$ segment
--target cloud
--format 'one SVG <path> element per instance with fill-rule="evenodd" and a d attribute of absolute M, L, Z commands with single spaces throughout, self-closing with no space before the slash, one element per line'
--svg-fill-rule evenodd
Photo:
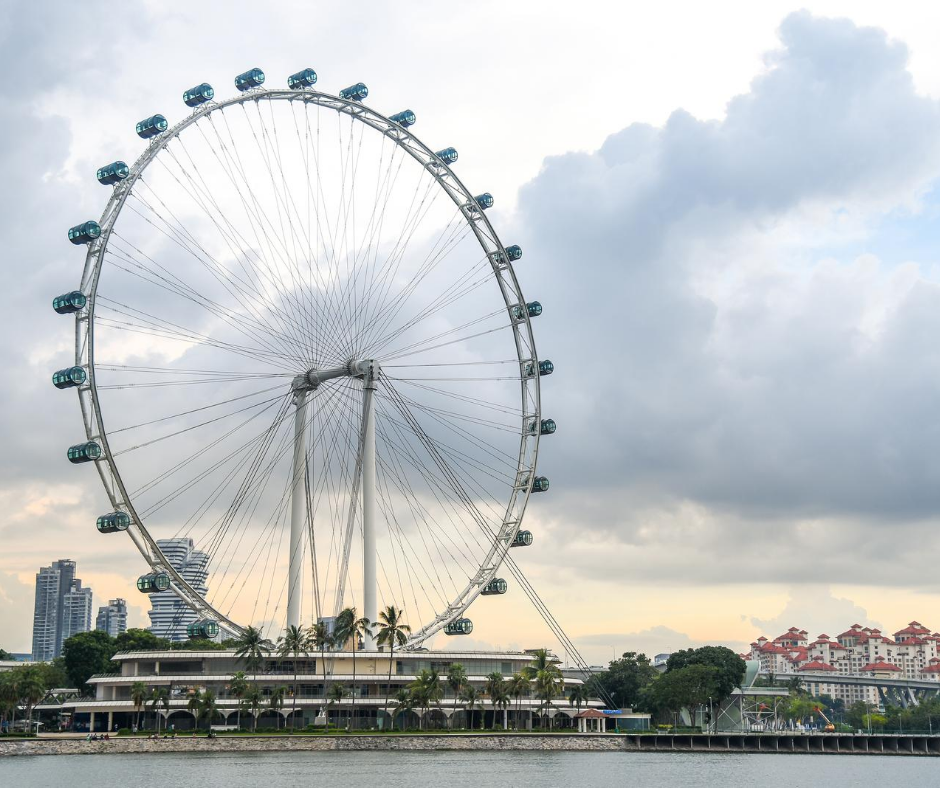
<path fill-rule="evenodd" d="M 576 638 L 575 644 L 582 650 L 605 663 L 612 658 L 614 653 L 618 659 L 623 653 L 630 652 L 644 653 L 651 658 L 659 653 L 670 653 L 684 649 L 701 647 L 705 645 L 725 645 L 737 653 L 743 650 L 745 644 L 737 641 L 695 640 L 687 634 L 677 631 L 665 625 L 656 625 L 643 630 L 624 633 L 603 633 L 587 635 Z"/>
<path fill-rule="evenodd" d="M 807 631 L 812 638 L 824 633 L 833 638 L 856 623 L 874 628 L 884 629 L 881 625 L 869 617 L 867 611 L 848 599 L 833 596 L 829 585 L 810 585 L 792 586 L 786 606 L 775 616 L 765 619 L 755 616 L 750 616 L 749 621 L 766 636 L 771 639 L 794 626 Z"/>
<path fill-rule="evenodd" d="M 535 501 L 531 513 L 557 539 L 618 542 L 630 552 L 632 573 L 669 582 L 780 581 L 813 573 L 796 566 L 797 546 L 814 546 L 817 568 L 852 572 L 850 557 L 871 568 L 909 553 L 913 537 L 938 547 L 934 525 L 940 506 L 940 467 L 932 451 L 940 423 L 936 403 L 940 366 L 932 339 L 940 328 L 940 288 L 926 265 L 885 265 L 868 254 L 841 260 L 839 243 L 872 237 L 896 212 L 909 217 L 940 170 L 940 113 L 936 102 L 916 93 L 906 65 L 907 49 L 878 30 L 797 12 L 780 26 L 780 43 L 747 93 L 731 100 L 721 121 L 701 121 L 679 109 L 659 128 L 637 123 L 609 137 L 599 151 L 551 157 L 521 193 L 516 236 L 526 239 L 526 256 L 518 268 L 528 297 L 537 297 L 546 309 L 537 326 L 540 355 L 556 362 L 555 376 L 543 379 L 542 407 L 560 426 L 540 453 L 540 471 L 556 479 L 548 511 Z"/>

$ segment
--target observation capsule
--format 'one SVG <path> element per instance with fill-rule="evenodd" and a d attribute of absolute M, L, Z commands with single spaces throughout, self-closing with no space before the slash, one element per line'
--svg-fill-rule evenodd
<path fill-rule="evenodd" d="M 521 259 L 522 255 L 522 250 L 520 246 L 516 245 L 512 245 L 505 248 L 509 260 L 514 261 Z M 501 252 L 495 253 L 495 258 L 498 263 L 503 263 L 506 259 Z"/>
<path fill-rule="evenodd" d="M 471 620 L 467 618 L 461 618 L 447 624 L 443 629 L 444 633 L 451 636 L 458 635 L 467 635 L 471 633 L 473 629 L 473 625 Z"/>
<path fill-rule="evenodd" d="M 416 116 L 414 112 L 409 109 L 389 116 L 389 119 L 399 125 L 405 128 L 409 127 L 415 124 L 416 120 Z"/>
<path fill-rule="evenodd" d="M 339 93 L 339 97 L 346 100 L 357 101 L 361 101 L 367 97 L 369 92 L 367 87 L 364 83 L 360 82 L 343 89 Z"/>
<path fill-rule="evenodd" d="M 214 98 L 214 90 L 209 83 L 202 83 L 183 92 L 183 100 L 186 105 L 190 107 L 195 107 L 208 102 Z"/>
<path fill-rule="evenodd" d="M 97 530 L 101 533 L 105 534 L 118 532 L 127 530 L 131 523 L 130 517 L 127 513 L 120 511 L 116 511 L 98 517 L 96 523 Z"/>
<path fill-rule="evenodd" d="M 165 572 L 156 572 L 143 575 L 138 578 L 136 584 L 139 591 L 147 594 L 163 592 L 170 588 L 170 576 Z"/>
<path fill-rule="evenodd" d="M 168 123 L 166 118 L 162 114 L 157 114 L 136 123 L 136 132 L 141 138 L 146 139 L 152 138 L 164 132 L 168 129 Z"/>
<path fill-rule="evenodd" d="M 539 362 L 538 363 L 537 368 L 539 376 L 544 376 L 552 374 L 554 370 L 554 364 L 549 360 L 544 360 Z M 535 375 L 536 369 L 534 362 L 528 360 L 523 367 L 523 372 L 525 377 L 532 377 Z"/>
<path fill-rule="evenodd" d="M 435 156 L 444 163 L 449 165 L 455 163 L 459 157 L 456 149 L 452 147 L 448 147 L 439 151 L 435 152 Z"/>
<path fill-rule="evenodd" d="M 552 419 L 548 419 L 542 419 L 539 423 L 536 419 L 531 419 L 527 426 L 528 433 L 534 435 L 538 431 L 541 436 L 553 434 L 556 430 L 556 422 Z"/>
<path fill-rule="evenodd" d="M 122 161 L 116 161 L 97 170 L 96 177 L 99 183 L 103 185 L 113 185 L 127 178 L 129 174 L 129 169 L 126 163 Z"/>
<path fill-rule="evenodd" d="M 494 203 L 494 197 L 489 193 L 484 193 L 474 197 L 473 199 L 479 208 L 484 210 L 492 207 Z"/>
<path fill-rule="evenodd" d="M 480 593 L 484 596 L 491 595 L 501 595 L 506 593 L 508 588 L 507 582 L 501 578 L 494 578 L 484 586 Z"/>
<path fill-rule="evenodd" d="M 510 548 L 531 546 L 534 538 L 531 532 L 527 530 L 519 530 L 509 546 Z"/>
<path fill-rule="evenodd" d="M 307 68 L 288 77 L 288 87 L 291 89 L 303 89 L 309 87 L 313 87 L 317 81 L 317 74 L 312 68 Z"/>
<path fill-rule="evenodd" d="M 235 86 L 239 91 L 244 92 L 250 89 L 261 86 L 265 80 L 264 72 L 258 68 L 254 68 L 239 75 L 235 79 Z"/>
<path fill-rule="evenodd" d="M 203 619 L 192 623 L 187 626 L 187 637 L 190 639 L 212 639 L 219 635 L 219 627 L 217 621 L 210 619 Z"/>
<path fill-rule="evenodd" d="M 536 301 L 526 303 L 526 312 L 531 319 L 542 314 L 543 309 L 541 303 Z M 522 320 L 525 314 L 521 305 L 514 305 L 511 310 L 512 317 L 516 320 Z"/>
<path fill-rule="evenodd" d="M 73 367 L 57 371 L 52 375 L 52 381 L 56 388 L 63 389 L 80 386 L 85 382 L 87 378 L 85 370 L 80 366 L 73 366 Z"/>
<path fill-rule="evenodd" d="M 548 491 L 550 483 L 547 477 L 542 476 L 538 476 L 533 480 L 532 487 L 532 493 Z"/>
<path fill-rule="evenodd" d="M 77 312 L 84 308 L 87 303 L 87 298 L 81 291 L 73 291 L 58 296 L 52 301 L 53 309 L 59 314 L 67 314 Z"/>
<path fill-rule="evenodd" d="M 94 461 L 98 459 L 103 455 L 99 444 L 93 441 L 84 443 L 71 446 L 66 453 L 70 463 L 77 464 Z"/>
<path fill-rule="evenodd" d="M 89 243 L 101 236 L 101 229 L 97 222 L 90 220 L 70 228 L 68 232 L 68 238 L 73 244 L 78 245 Z"/>

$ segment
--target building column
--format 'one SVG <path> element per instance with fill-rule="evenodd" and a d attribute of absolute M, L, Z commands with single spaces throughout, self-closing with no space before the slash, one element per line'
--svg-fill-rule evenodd
<path fill-rule="evenodd" d="M 95 725 L 95 711 L 90 712 L 89 731 L 94 733 Z"/>
<path fill-rule="evenodd" d="M 113 728 L 113 712 L 108 710 L 107 717 L 107 732 L 111 732 Z"/>

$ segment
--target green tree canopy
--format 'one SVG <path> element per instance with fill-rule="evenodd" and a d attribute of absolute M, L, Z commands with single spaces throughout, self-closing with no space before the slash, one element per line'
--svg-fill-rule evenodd
<path fill-rule="evenodd" d="M 114 640 L 105 631 L 95 630 L 74 635 L 64 641 L 62 654 L 66 672 L 71 686 L 80 689 L 86 688 L 86 683 L 93 674 L 111 672 L 113 668 L 111 658 L 115 652 Z"/>
<path fill-rule="evenodd" d="M 6 661 L 13 660 L 13 655 L 8 652 L 2 648 L 0 648 L 0 661 Z"/>
<path fill-rule="evenodd" d="M 149 631 L 137 628 L 131 628 L 113 638 L 114 653 L 129 651 L 167 650 L 171 647 L 170 640 L 158 637 Z"/>
<path fill-rule="evenodd" d="M 683 650 L 673 653 L 667 661 L 667 673 L 694 665 L 702 665 L 716 668 L 714 692 L 711 696 L 714 702 L 725 701 L 740 684 L 745 674 L 746 666 L 745 661 L 731 650 L 722 646 L 705 646 L 700 648 Z"/>
<path fill-rule="evenodd" d="M 634 652 L 625 652 L 621 658 L 610 662 L 608 669 L 595 675 L 589 683 L 592 692 L 602 697 L 609 697 L 618 708 L 635 708 L 641 705 L 642 692 L 654 681 L 658 674 L 646 654 Z"/>
<path fill-rule="evenodd" d="M 688 710 L 692 721 L 698 708 L 707 705 L 710 700 L 717 703 L 720 691 L 720 670 L 712 665 L 691 664 L 667 672 L 650 687 L 650 699 L 656 709 L 675 712 L 684 708 Z"/>

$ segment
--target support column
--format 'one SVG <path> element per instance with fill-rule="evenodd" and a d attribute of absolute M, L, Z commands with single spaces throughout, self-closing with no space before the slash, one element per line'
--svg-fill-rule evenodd
<path fill-rule="evenodd" d="M 303 539 L 306 510 L 305 478 L 306 472 L 306 426 L 307 392 L 303 390 L 296 390 L 294 395 L 295 413 L 293 467 L 291 502 L 291 514 L 287 626 L 300 626 L 301 622 L 303 552 Z"/>
<path fill-rule="evenodd" d="M 364 438 L 362 476 L 363 532 L 363 616 L 375 624 L 377 618 L 376 525 L 376 461 L 374 396 L 376 385 L 374 372 L 370 371 L 363 376 L 363 434 Z M 365 651 L 376 651 L 375 636 L 366 634 L 364 647 Z"/>

